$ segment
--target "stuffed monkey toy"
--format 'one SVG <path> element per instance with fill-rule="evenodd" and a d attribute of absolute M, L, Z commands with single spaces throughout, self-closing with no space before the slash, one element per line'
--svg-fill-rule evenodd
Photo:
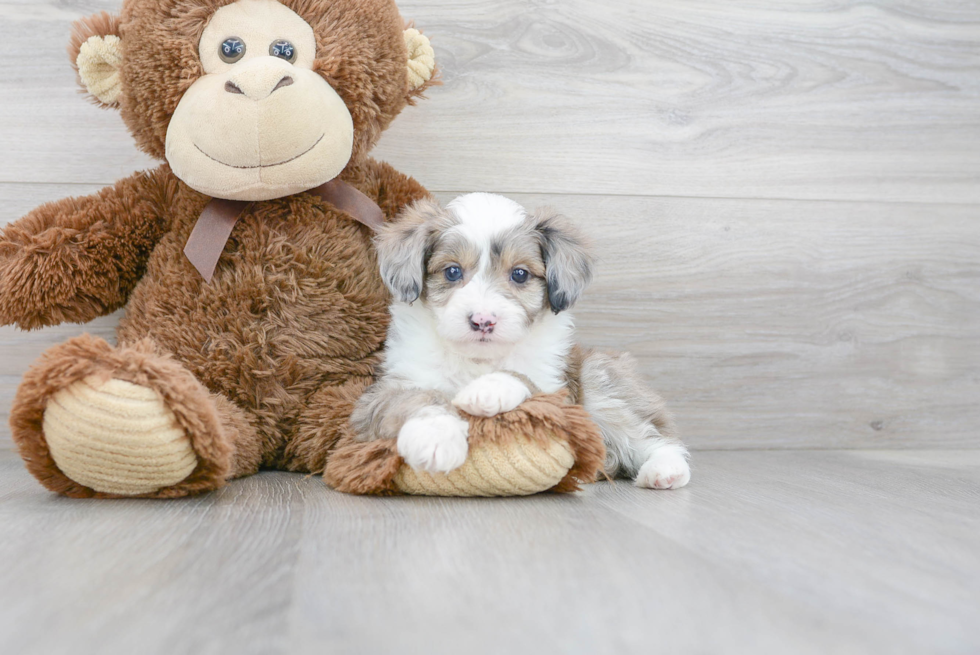
<path fill-rule="evenodd" d="M 433 82 L 435 62 L 428 40 L 405 23 L 391 0 L 124 0 L 119 17 L 104 13 L 76 23 L 69 51 L 82 86 L 102 107 L 117 108 L 140 149 L 164 163 L 87 197 L 66 199 L 41 206 L 0 232 L 0 322 L 28 329 L 93 319 L 125 307 L 114 345 L 85 334 L 47 350 L 25 375 L 11 410 L 12 435 L 29 470 L 46 488 L 71 497 L 178 497 L 208 491 L 263 468 L 323 473 L 334 453 L 339 457 L 326 478 L 336 488 L 359 493 L 435 493 L 487 495 L 570 489 L 594 476 L 601 459 L 601 443 L 581 409 L 542 397 L 497 421 L 474 419 L 476 472 L 457 476 L 463 481 L 421 480 L 381 443 L 366 449 L 349 441 L 348 419 L 354 403 L 372 379 L 387 329 L 389 296 L 379 276 L 372 244 L 373 229 L 428 192 L 415 180 L 368 156 L 384 129 Z M 548 454 L 548 476 L 504 466 L 500 484 L 466 487 L 466 475 L 480 477 L 495 462 L 512 462 L 516 447 L 533 459 Z"/>

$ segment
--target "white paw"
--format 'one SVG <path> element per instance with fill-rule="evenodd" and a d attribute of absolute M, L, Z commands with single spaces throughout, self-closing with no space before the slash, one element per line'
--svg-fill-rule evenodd
<path fill-rule="evenodd" d="M 686 450 L 681 446 L 670 444 L 657 448 L 641 468 L 636 478 L 635 484 L 639 487 L 654 489 L 676 489 L 686 486 L 690 480 L 690 468 L 686 456 Z"/>
<path fill-rule="evenodd" d="M 485 375 L 475 380 L 463 388 L 456 396 L 453 401 L 453 405 L 469 414 L 476 416 L 491 417 L 514 409 L 530 397 L 531 393 L 525 384 L 513 376 L 506 373 L 499 372 Z"/>
<path fill-rule="evenodd" d="M 417 413 L 402 426 L 397 439 L 397 449 L 400 456 L 413 468 L 433 473 L 445 473 L 457 468 L 465 462 L 468 452 L 468 423 L 438 407 L 425 407 Z"/>

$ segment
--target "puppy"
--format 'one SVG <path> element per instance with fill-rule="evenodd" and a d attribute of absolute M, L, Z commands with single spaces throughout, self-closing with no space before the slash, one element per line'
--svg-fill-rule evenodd
<path fill-rule="evenodd" d="M 379 380 L 364 393 L 351 417 L 358 440 L 397 439 L 397 451 L 410 466 L 431 472 L 448 472 L 462 465 L 468 454 L 468 425 L 458 410 L 477 416 L 491 416 L 512 410 L 536 392 L 553 393 L 567 387 L 572 401 L 582 404 L 600 428 L 607 447 L 606 473 L 634 478 L 638 486 L 657 489 L 682 488 L 690 479 L 687 450 L 675 435 L 674 427 L 661 399 L 642 383 L 631 356 L 585 351 L 574 346 L 573 319 L 568 311 L 592 280 L 593 261 L 580 235 L 565 218 L 547 209 L 530 214 L 517 203 L 497 195 L 478 193 L 458 197 L 444 209 L 432 201 L 418 201 L 378 236 L 377 245 L 382 277 L 394 296 L 384 363 Z"/>

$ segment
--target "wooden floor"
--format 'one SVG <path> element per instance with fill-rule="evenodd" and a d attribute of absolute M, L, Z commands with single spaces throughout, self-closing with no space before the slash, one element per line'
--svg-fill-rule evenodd
<path fill-rule="evenodd" d="M 625 483 L 600 483 L 573 497 L 541 496 L 527 499 L 477 500 L 352 497 L 327 490 L 320 479 L 285 473 L 263 473 L 205 497 L 180 501 L 72 501 L 43 492 L 12 453 L 0 454 L 0 639 L 3 653 L 381 653 L 404 652 L 449 653 L 980 653 L 980 451 L 761 451 L 697 453 L 693 485 L 673 493 L 638 490 Z"/>

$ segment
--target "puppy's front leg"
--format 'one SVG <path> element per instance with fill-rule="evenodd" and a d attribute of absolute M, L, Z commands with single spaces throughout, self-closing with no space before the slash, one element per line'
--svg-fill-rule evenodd
<path fill-rule="evenodd" d="M 406 388 L 381 380 L 367 390 L 359 401 L 351 417 L 357 440 L 396 439 L 398 452 L 411 467 L 433 473 L 445 473 L 462 466 L 468 454 L 468 423 L 460 418 L 446 396 L 437 391 Z"/>
<path fill-rule="evenodd" d="M 533 394 L 527 384 L 514 375 L 506 372 L 496 372 L 481 376 L 464 387 L 455 397 L 452 402 L 454 406 L 474 416 L 490 417 L 513 410 Z"/>

